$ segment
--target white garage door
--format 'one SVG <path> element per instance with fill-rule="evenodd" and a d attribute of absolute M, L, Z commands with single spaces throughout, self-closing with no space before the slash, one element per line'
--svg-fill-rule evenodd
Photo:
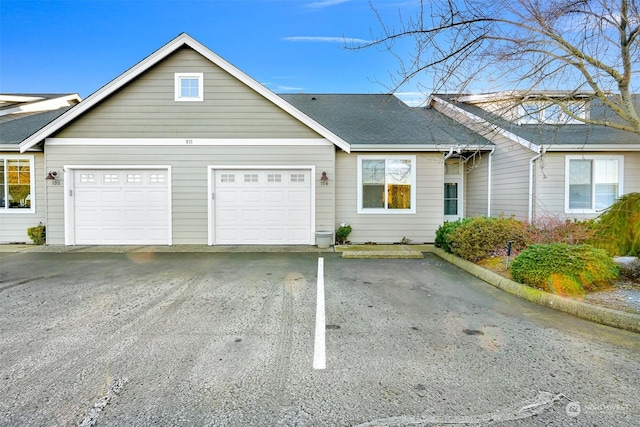
<path fill-rule="evenodd" d="M 73 217 L 74 243 L 91 245 L 95 244 L 118 245 L 146 244 L 163 245 L 170 244 L 169 209 L 169 176 L 166 168 L 156 170 L 74 170 L 74 185 L 68 196 L 73 206 Z"/>
<path fill-rule="evenodd" d="M 311 244 L 311 170 L 293 170 L 216 170 L 213 175 L 214 201 L 214 244 Z"/>

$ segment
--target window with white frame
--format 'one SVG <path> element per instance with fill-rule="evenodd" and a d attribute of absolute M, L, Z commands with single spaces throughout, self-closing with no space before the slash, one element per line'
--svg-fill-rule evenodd
<path fill-rule="evenodd" d="M 33 163 L 34 161 L 32 156 L 25 157 L 21 156 L 11 157 L 0 157 L 0 212 L 16 211 L 21 210 L 31 210 L 33 207 L 32 198 L 34 194 L 34 181 L 33 176 L 34 170 Z"/>
<path fill-rule="evenodd" d="M 566 175 L 565 208 L 566 212 L 596 212 L 608 208 L 622 194 L 623 174 L 623 156 L 566 156 Z"/>
<path fill-rule="evenodd" d="M 415 213 L 416 175 L 415 166 L 416 156 L 358 156 L 358 213 Z"/>
<path fill-rule="evenodd" d="M 175 101 L 203 101 L 203 73 L 175 73 Z"/>
<path fill-rule="evenodd" d="M 572 115 L 567 114 L 559 104 L 546 103 L 539 101 L 526 101 L 520 106 L 521 110 L 519 123 L 524 124 L 536 124 L 540 123 L 551 124 L 581 124 L 583 123 L 572 116 L 585 119 L 588 118 L 588 111 L 586 101 L 577 101 L 563 102 L 563 105 Z"/>

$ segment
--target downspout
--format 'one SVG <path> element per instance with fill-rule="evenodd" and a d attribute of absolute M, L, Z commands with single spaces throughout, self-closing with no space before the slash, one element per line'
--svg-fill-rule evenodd
<path fill-rule="evenodd" d="M 487 206 L 487 217 L 491 217 L 491 204 L 492 196 L 491 192 L 492 186 L 492 158 L 495 151 L 496 146 L 494 145 L 489 153 L 488 164 L 488 193 Z"/>
<path fill-rule="evenodd" d="M 445 155 L 444 159 L 445 161 L 449 158 L 454 154 L 454 149 L 452 146 L 449 150 L 449 152 Z"/>
<path fill-rule="evenodd" d="M 539 159 L 544 153 L 542 150 L 540 153 L 533 157 L 529 161 L 529 180 L 528 203 L 528 222 L 532 224 L 533 218 L 533 198 L 534 196 L 533 191 L 534 169 L 534 165 L 535 161 Z"/>

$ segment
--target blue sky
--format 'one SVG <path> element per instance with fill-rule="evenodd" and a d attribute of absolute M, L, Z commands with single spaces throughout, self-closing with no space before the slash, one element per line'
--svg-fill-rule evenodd
<path fill-rule="evenodd" d="M 392 84 L 390 73 L 394 73 L 399 63 L 391 54 L 377 49 L 357 51 L 344 49 L 344 39 L 369 40 L 381 30 L 376 14 L 367 0 L 67 0 L 0 0 L 0 93 L 78 93 L 84 98 L 184 31 L 276 93 L 387 93 Z M 399 12 L 408 16 L 418 4 L 418 0 L 373 0 L 373 5 L 387 23 L 398 19 Z M 414 84 L 401 88 L 401 92 L 418 92 Z M 416 94 L 402 97 L 408 100 L 424 97 Z"/>

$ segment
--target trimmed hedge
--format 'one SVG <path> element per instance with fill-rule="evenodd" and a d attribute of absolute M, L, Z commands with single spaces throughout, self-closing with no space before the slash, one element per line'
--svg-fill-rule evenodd
<path fill-rule="evenodd" d="M 559 243 L 547 244 L 531 245 L 516 258 L 511 265 L 511 274 L 514 280 L 546 291 L 561 295 L 581 295 L 588 291 L 594 291 L 611 286 L 618 277 L 619 269 L 610 256 L 603 250 L 595 248 L 589 245 L 570 245 Z"/>
<path fill-rule="evenodd" d="M 492 256 L 504 254 L 506 250 L 507 242 L 512 240 L 512 250 L 519 251 L 525 248 L 525 224 L 513 218 L 501 218 L 473 217 L 456 227 L 449 234 L 450 241 L 448 243 L 452 253 L 470 261 L 475 261 Z"/>
<path fill-rule="evenodd" d="M 470 218 L 463 219 L 459 219 L 455 221 L 447 221 L 442 224 L 436 231 L 435 246 L 443 249 L 445 252 L 452 253 L 450 246 L 452 239 L 452 234 L 456 228 L 470 221 Z"/>

